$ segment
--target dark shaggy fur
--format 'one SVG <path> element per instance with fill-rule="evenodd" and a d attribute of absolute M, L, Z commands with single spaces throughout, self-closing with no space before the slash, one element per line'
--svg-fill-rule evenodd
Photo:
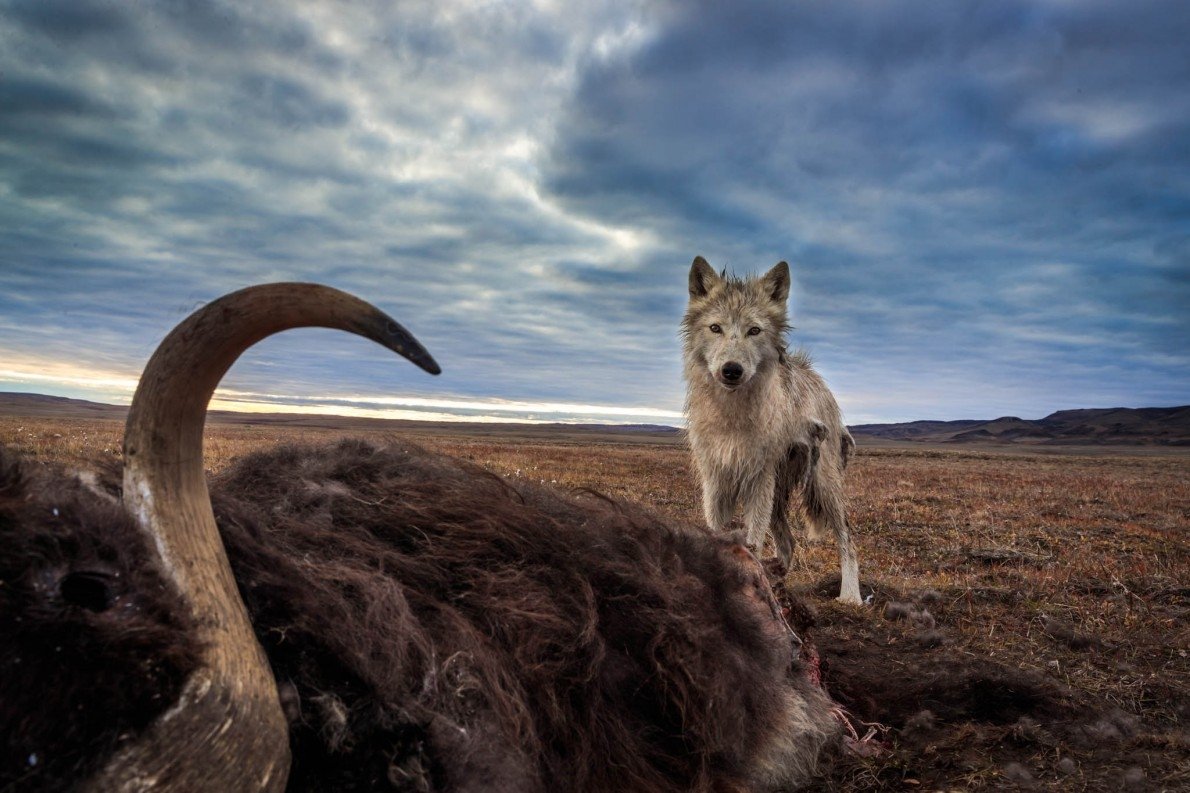
<path fill-rule="evenodd" d="M 74 480 L 16 462 L 0 448 L 0 792 L 63 788 L 93 771 L 123 737 L 143 728 L 175 701 L 187 676 L 197 667 L 200 649 L 193 640 L 187 609 L 149 562 L 140 533 L 117 503 L 97 497 Z"/>
<path fill-rule="evenodd" d="M 345 442 L 327 449 L 283 448 L 244 459 L 212 485 L 216 514 L 240 588 L 277 678 L 292 733 L 291 790 L 487 790 L 664 791 L 765 789 L 800 780 L 835 730 L 824 695 L 800 675 L 793 646 L 756 561 L 739 547 L 701 531 L 673 531 L 644 512 L 592 495 L 566 496 L 547 489 L 511 484 L 466 464 L 409 446 Z M 95 710 L 72 710 L 81 689 L 93 689 L 109 700 L 125 697 L 124 689 L 76 669 L 77 678 L 57 679 L 62 693 L 46 717 L 93 726 Z M 18 515 L 5 525 L 23 526 L 20 552 L 0 551 L 6 571 L 13 564 L 23 579 L 51 576 L 64 562 L 45 563 L 27 547 L 42 542 L 43 524 Z M 20 754 L 54 737 L 50 724 L 40 724 L 7 742 L 4 774 L 19 766 Z M 169 622 L 169 645 L 112 657 L 186 658 L 184 624 Z M 75 521 L 76 543 L 91 542 L 92 524 Z M 32 594 L 12 610 L 22 615 L 41 607 Z M 38 637 L 27 635 L 16 644 L 21 654 Z M 40 688 L 46 678 L 30 674 L 26 682 Z M 96 734 L 109 742 L 114 734 L 107 726 Z M 155 697 L 173 690 L 158 683 Z M 160 593 L 155 577 L 143 584 Z M 55 751 L 76 745 L 64 738 Z M 79 637 L 69 651 L 81 653 Z"/>

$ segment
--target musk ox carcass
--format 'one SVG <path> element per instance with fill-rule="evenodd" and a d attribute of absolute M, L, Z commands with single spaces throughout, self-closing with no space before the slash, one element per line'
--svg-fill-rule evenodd
<path fill-rule="evenodd" d="M 145 370 L 128 418 L 122 483 L 88 481 L 0 454 L 0 789 L 168 790 L 667 791 L 789 790 L 805 780 L 838 731 L 828 698 L 800 672 L 796 644 L 756 560 L 742 545 L 695 528 L 672 528 L 640 508 L 601 498 L 506 481 L 469 464 L 406 444 L 348 441 L 322 448 L 285 446 L 246 457 L 208 486 L 201 466 L 205 407 L 218 381 L 243 349 L 275 331 L 306 325 L 337 327 L 374 339 L 435 373 L 438 366 L 404 329 L 366 303 L 325 286 L 288 284 L 248 288 L 207 305 L 167 336 Z"/>

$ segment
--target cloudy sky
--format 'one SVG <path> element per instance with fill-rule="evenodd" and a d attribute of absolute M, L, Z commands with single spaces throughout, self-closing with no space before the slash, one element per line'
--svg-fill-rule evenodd
<path fill-rule="evenodd" d="M 219 406 L 406 416 L 680 423 L 682 400 L 678 334 L 689 264 L 697 253 L 742 275 L 787 259 L 793 267 L 793 342 L 811 349 L 853 423 L 934 418 L 1039 417 L 1059 408 L 1190 404 L 1190 3 L 1136 0 L 731 2 L 153 2 L 0 0 L 0 388 L 125 403 L 155 343 L 192 309 L 230 290 L 272 280 L 314 280 L 359 293 L 397 317 L 431 349 L 445 371 L 434 379 L 361 340 L 328 331 L 293 331 L 254 347 L 226 378 Z"/>

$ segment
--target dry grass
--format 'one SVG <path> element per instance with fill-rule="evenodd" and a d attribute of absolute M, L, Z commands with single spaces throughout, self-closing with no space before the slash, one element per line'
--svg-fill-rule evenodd
<path fill-rule="evenodd" d="M 1179 789 L 1190 788 L 1190 748 L 1184 727 L 1190 715 L 1190 542 L 1190 456 L 1138 457 L 1027 455 L 894 449 L 862 449 L 849 473 L 850 515 L 858 537 L 863 585 L 874 592 L 873 607 L 859 613 L 812 595 L 819 622 L 814 635 L 827 660 L 834 644 L 862 641 L 878 650 L 891 666 L 910 665 L 922 657 L 944 659 L 967 656 L 1038 674 L 1069 691 L 1074 700 L 1109 714 L 1114 708 L 1141 726 L 1118 737 L 1108 753 L 1096 742 L 1080 745 L 1028 737 L 1029 724 L 1002 726 L 1005 751 L 929 774 L 927 766 L 947 751 L 960 753 L 974 726 L 956 723 L 907 755 L 902 749 L 840 765 L 823 786 L 828 789 L 1013 789 L 1016 769 L 1005 770 L 1005 758 L 1013 757 L 1030 777 L 1021 786 L 1052 790 Z M 674 520 L 699 522 L 698 487 L 681 445 L 504 441 L 490 437 L 414 437 L 424 445 L 473 461 L 497 473 L 639 501 Z M 99 458 L 118 459 L 122 426 L 115 421 L 0 418 L 0 441 L 38 459 L 82 466 Z M 208 427 L 206 464 L 214 471 L 248 451 L 280 441 L 327 442 L 345 434 L 384 437 L 384 432 L 331 429 L 276 429 L 227 424 Z M 941 647 L 923 650 L 909 624 L 884 620 L 885 603 L 919 598 L 927 594 Z M 804 547 L 788 583 L 805 594 L 827 589 L 822 579 L 838 570 L 833 545 Z M 896 723 L 890 743 L 900 746 Z"/>

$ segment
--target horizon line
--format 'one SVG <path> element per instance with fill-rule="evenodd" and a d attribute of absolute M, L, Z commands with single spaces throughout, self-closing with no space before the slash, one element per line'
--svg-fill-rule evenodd
<path fill-rule="evenodd" d="M 632 427 L 644 426 L 683 431 L 685 427 L 684 414 L 650 408 L 639 409 L 577 404 L 489 400 L 472 402 L 462 399 L 437 399 L 418 397 L 301 397 L 218 390 L 208 405 L 208 411 L 252 415 L 316 416 L 334 418 L 434 423 L 487 424 Z M 920 423 L 990 422 L 1006 419 L 1038 421 L 1056 413 L 1072 411 L 1133 410 L 1163 410 L 1187 408 L 1190 404 L 1131 407 L 1119 405 L 1099 407 L 1060 408 L 1035 419 L 1006 414 L 989 418 L 924 419 L 848 422 L 847 427 L 886 426 Z M 35 396 L 83 402 L 114 408 L 128 408 L 131 400 L 104 401 L 41 391 L 19 391 L 2 390 L 0 394 Z M 466 414 L 417 409 L 418 406 L 477 410 L 488 405 L 515 415 Z M 544 413 L 570 414 L 571 418 L 543 418 L 516 415 L 522 410 Z M 353 407 L 336 404 L 341 402 L 371 404 L 395 404 L 403 407 Z M 610 414 L 638 417 L 637 421 L 618 421 L 601 418 Z M 647 421 L 645 417 L 678 418 L 678 424 Z M 258 397 L 293 400 L 289 402 L 271 402 Z M 587 414 L 591 419 L 577 418 Z M 221 397 L 223 392 L 232 398 Z"/>

